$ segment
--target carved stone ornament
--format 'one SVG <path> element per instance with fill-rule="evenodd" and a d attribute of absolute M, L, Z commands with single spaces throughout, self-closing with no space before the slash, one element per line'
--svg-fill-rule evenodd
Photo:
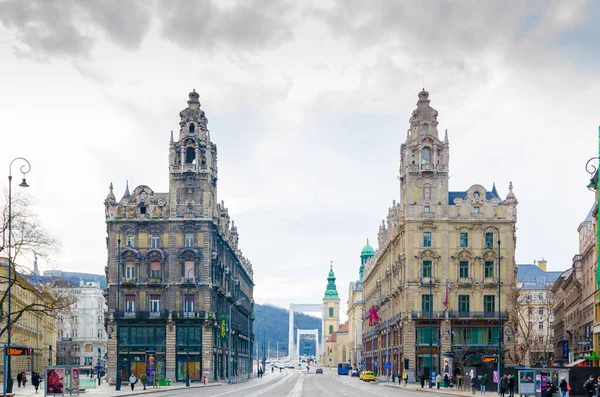
<path fill-rule="evenodd" d="M 422 230 L 436 230 L 437 228 L 432 221 L 423 221 L 420 226 L 419 224 L 419 229 Z"/>

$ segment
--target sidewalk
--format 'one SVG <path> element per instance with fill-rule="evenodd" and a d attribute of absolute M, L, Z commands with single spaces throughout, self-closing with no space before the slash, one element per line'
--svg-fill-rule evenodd
<path fill-rule="evenodd" d="M 87 388 L 85 392 L 81 393 L 82 396 L 133 396 L 143 394 L 149 394 L 182 389 L 186 389 L 185 383 L 178 383 L 171 386 L 164 386 L 157 389 L 148 386 L 146 390 L 143 390 L 143 385 L 137 383 L 133 392 L 129 385 L 122 385 L 121 390 L 117 392 L 114 385 L 110 386 L 104 381 L 101 386 L 96 386 L 96 388 Z M 29 384 L 25 387 L 20 388 L 15 385 L 13 392 L 17 397 L 26 396 L 44 396 L 44 383 L 42 383 L 36 395 L 35 388 Z M 198 389 L 210 387 L 222 386 L 222 383 L 208 383 L 207 385 L 192 383 L 189 388 Z M 0 388 L 0 395 L 2 394 L 2 390 Z M 65 397 L 70 394 L 65 393 Z"/>
<path fill-rule="evenodd" d="M 405 387 L 403 382 L 401 387 L 396 379 L 396 383 L 392 383 L 390 378 L 390 382 L 385 382 L 385 377 L 378 377 L 377 384 L 381 386 L 390 387 L 412 391 L 418 391 L 430 393 L 436 393 L 444 395 L 459 396 L 465 397 L 466 396 L 471 396 L 473 395 L 470 389 L 468 390 L 459 390 L 455 388 L 443 388 L 437 389 L 437 386 L 434 386 L 430 389 L 426 383 L 425 388 L 421 388 L 420 383 L 408 383 L 406 387 Z M 490 390 L 489 394 L 491 396 L 496 394 L 495 389 L 493 394 Z M 475 394 L 481 396 L 478 390 Z"/>

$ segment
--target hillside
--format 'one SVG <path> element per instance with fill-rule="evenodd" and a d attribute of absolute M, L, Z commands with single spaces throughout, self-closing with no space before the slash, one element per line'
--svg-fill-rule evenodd
<path fill-rule="evenodd" d="M 263 329 L 265 333 L 264 336 L 270 347 L 269 357 L 275 357 L 277 348 L 277 343 L 279 343 L 279 357 L 287 356 L 288 342 L 289 311 L 276 306 L 255 304 L 255 312 L 254 331 L 261 344 L 260 350 L 262 351 L 263 335 Z M 294 319 L 294 329 L 318 329 L 320 333 L 322 326 L 322 320 L 316 317 L 300 313 L 296 313 Z M 314 342 L 301 342 L 302 345 L 300 350 L 301 354 L 307 354 L 312 355 L 316 354 Z"/>

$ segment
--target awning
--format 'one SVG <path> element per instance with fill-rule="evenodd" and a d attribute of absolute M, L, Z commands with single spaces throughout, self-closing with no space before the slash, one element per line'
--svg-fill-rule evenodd
<path fill-rule="evenodd" d="M 577 367 L 581 364 L 587 360 L 584 358 L 582 359 L 580 359 L 566 365 L 564 366 L 567 367 Z"/>

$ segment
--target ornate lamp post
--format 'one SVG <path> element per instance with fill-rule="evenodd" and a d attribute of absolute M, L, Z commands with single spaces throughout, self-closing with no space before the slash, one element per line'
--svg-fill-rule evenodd
<path fill-rule="evenodd" d="M 422 268 L 418 273 L 418 277 L 420 280 L 420 286 L 423 287 L 423 279 L 428 276 L 429 280 L 429 318 L 430 340 L 429 344 L 430 362 L 430 366 L 431 366 L 428 383 L 429 383 L 429 388 L 432 388 L 433 386 L 431 379 L 431 373 L 433 370 L 433 356 L 432 352 L 433 342 L 432 316 L 433 303 L 432 288 L 432 271 L 431 267 L 427 273 L 426 268 Z"/>
<path fill-rule="evenodd" d="M 497 237 L 497 254 L 498 280 L 497 289 L 498 304 L 497 302 L 498 310 L 498 325 L 497 323 L 498 331 L 498 353 L 497 368 L 498 376 L 497 391 L 499 395 L 500 393 L 501 362 L 502 358 L 502 335 L 501 314 L 500 310 L 501 288 L 501 275 L 500 256 L 501 242 L 500 233 L 499 229 L 495 226 L 488 226 L 484 228 L 483 234 L 484 240 L 484 245 L 486 244 L 486 240 L 488 231 L 489 230 L 493 231 L 490 233 L 496 233 Z"/>
<path fill-rule="evenodd" d="M 30 171 L 31 167 L 29 161 L 22 157 L 17 157 L 10 162 L 8 179 L 9 183 L 8 198 L 8 285 L 7 289 L 8 301 L 7 328 L 7 343 L 5 346 L 5 362 L 7 362 L 3 384 L 3 394 L 12 393 L 11 362 L 10 357 L 6 361 L 6 347 L 11 345 L 11 317 L 12 313 L 11 302 L 12 274 L 13 265 L 12 260 L 12 166 L 15 161 L 20 161 L 25 163 L 21 165 L 20 170 L 23 176 L 22 181 L 18 186 L 25 187 L 29 187 L 26 181 L 25 175 Z"/>
<path fill-rule="evenodd" d="M 238 305 L 243 301 L 247 299 L 248 298 L 244 297 L 231 304 L 229 307 L 228 328 L 229 328 L 228 337 L 228 383 L 230 384 L 232 383 L 231 364 L 232 360 L 231 355 L 231 340 L 232 332 L 231 325 L 232 307 Z"/>
<path fill-rule="evenodd" d="M 129 238 L 133 236 L 134 232 L 132 227 L 128 225 L 124 225 L 118 232 L 117 247 L 117 285 L 116 308 L 115 312 L 117 316 L 116 321 L 117 328 L 116 333 L 116 371 L 117 369 L 116 378 L 116 391 L 120 391 L 122 379 L 121 377 L 120 358 L 120 319 L 121 315 L 120 306 L 120 296 L 121 274 L 121 235 L 124 231 L 128 239 L 127 246 L 131 246 L 131 242 Z"/>
<path fill-rule="evenodd" d="M 591 190 L 596 192 L 596 203 L 600 203 L 600 187 L 599 189 L 600 178 L 597 174 L 598 170 L 598 166 L 592 162 L 597 161 L 600 166 L 600 157 L 593 157 L 587 161 L 586 166 L 586 171 L 591 174 L 590 182 L 587 187 Z M 596 280 L 597 288 L 600 288 L 600 255 L 597 255 L 598 261 L 596 267 Z M 600 243 L 600 227 L 597 226 L 596 246 L 598 247 Z M 598 132 L 598 156 L 600 156 L 600 126 Z"/>

